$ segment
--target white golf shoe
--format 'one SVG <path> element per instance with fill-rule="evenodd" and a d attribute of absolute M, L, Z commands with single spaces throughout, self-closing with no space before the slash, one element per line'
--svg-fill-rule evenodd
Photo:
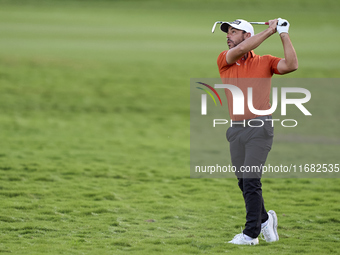
<path fill-rule="evenodd" d="M 259 242 L 258 238 L 254 238 L 250 240 L 246 240 L 243 234 L 244 233 L 240 233 L 240 234 L 235 235 L 233 239 L 227 243 L 230 243 L 240 245 L 257 245 Z"/>
<path fill-rule="evenodd" d="M 268 221 L 266 225 L 262 228 L 261 227 L 261 232 L 263 235 L 266 242 L 274 242 L 279 240 L 278 231 L 277 233 L 278 222 L 277 217 L 275 211 L 271 210 L 269 211 L 268 212 Z"/>

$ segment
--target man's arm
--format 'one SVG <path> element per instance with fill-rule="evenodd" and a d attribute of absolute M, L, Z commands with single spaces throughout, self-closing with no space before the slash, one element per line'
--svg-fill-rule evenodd
<path fill-rule="evenodd" d="M 278 71 L 282 74 L 286 74 L 287 73 L 292 72 L 298 69 L 298 61 L 296 53 L 294 48 L 289 37 L 288 33 L 283 32 L 280 34 L 281 40 L 283 45 L 285 58 L 280 60 L 277 66 Z"/>
<path fill-rule="evenodd" d="M 232 64 L 236 62 L 246 53 L 256 48 L 266 39 L 276 32 L 277 21 L 276 19 L 274 20 L 270 20 L 269 23 L 269 27 L 265 30 L 249 38 L 248 38 L 235 47 L 229 50 L 226 55 L 226 60 L 228 64 Z"/>

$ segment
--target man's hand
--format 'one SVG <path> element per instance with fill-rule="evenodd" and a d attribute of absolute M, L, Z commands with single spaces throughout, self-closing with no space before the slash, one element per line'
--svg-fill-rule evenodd
<path fill-rule="evenodd" d="M 272 20 L 267 21 L 269 22 L 269 29 L 270 29 L 272 30 L 272 34 L 276 33 L 277 29 L 278 20 L 276 19 Z"/>
<path fill-rule="evenodd" d="M 276 28 L 279 34 L 284 33 L 288 33 L 289 27 L 290 25 L 288 21 L 284 19 L 279 18 L 277 19 L 278 21 L 277 26 Z"/>

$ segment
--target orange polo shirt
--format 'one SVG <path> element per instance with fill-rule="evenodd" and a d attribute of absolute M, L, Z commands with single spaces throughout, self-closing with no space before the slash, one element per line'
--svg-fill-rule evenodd
<path fill-rule="evenodd" d="M 261 56 L 257 55 L 252 51 L 248 52 L 248 56 L 246 60 L 243 57 L 233 64 L 229 65 L 226 60 L 227 51 L 223 51 L 218 57 L 217 62 L 221 79 L 224 84 L 229 84 L 237 86 L 242 90 L 244 97 L 244 115 L 233 115 L 233 98 L 229 89 L 225 89 L 226 96 L 228 101 L 228 105 L 230 118 L 234 121 L 241 121 L 245 119 L 252 119 L 259 116 L 252 113 L 248 107 L 248 87 L 252 87 L 253 93 L 253 105 L 256 110 L 267 110 L 271 108 L 270 102 L 271 78 L 273 74 L 280 74 L 277 68 L 278 62 L 282 59 L 269 55 Z"/>

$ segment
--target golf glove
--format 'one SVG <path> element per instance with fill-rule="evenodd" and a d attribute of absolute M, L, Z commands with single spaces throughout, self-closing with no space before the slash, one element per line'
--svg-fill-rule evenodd
<path fill-rule="evenodd" d="M 278 18 L 277 31 L 279 34 L 284 33 L 288 33 L 289 27 L 290 25 L 288 21 L 284 19 Z"/>

